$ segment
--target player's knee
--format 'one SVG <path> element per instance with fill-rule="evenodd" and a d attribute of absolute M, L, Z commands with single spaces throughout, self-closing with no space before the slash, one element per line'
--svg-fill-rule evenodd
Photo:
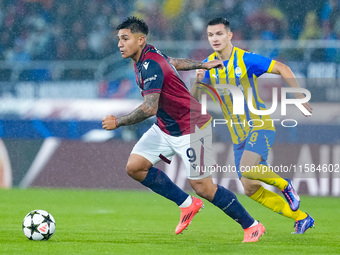
<path fill-rule="evenodd" d="M 137 170 L 134 163 L 128 161 L 127 165 L 126 166 L 126 171 L 129 176 L 133 178 L 135 175 L 137 171 Z"/>
<path fill-rule="evenodd" d="M 196 187 L 195 189 L 195 193 L 199 196 L 203 198 L 206 198 L 208 195 L 208 193 L 206 189 L 202 187 Z"/>
<path fill-rule="evenodd" d="M 138 163 L 132 161 L 128 161 L 127 165 L 126 166 L 126 171 L 129 176 L 136 180 L 141 181 L 146 177 L 141 173 L 143 173 L 145 169 L 141 166 L 137 164 Z"/>
<path fill-rule="evenodd" d="M 253 184 L 249 185 L 244 185 L 244 191 L 246 196 L 250 197 L 255 194 L 257 190 L 261 187 L 261 185 Z"/>
<path fill-rule="evenodd" d="M 129 176 L 138 181 L 143 181 L 145 178 L 148 172 L 148 171 L 152 165 L 151 162 L 150 162 L 144 158 L 138 155 L 131 155 L 128 160 L 126 167 L 126 171 Z"/>
<path fill-rule="evenodd" d="M 216 192 L 217 186 L 213 184 L 214 185 L 195 185 L 197 186 L 193 187 L 194 189 L 196 194 L 201 197 L 208 200 L 208 201 L 212 201 Z"/>
<path fill-rule="evenodd" d="M 250 189 L 244 188 L 244 192 L 246 196 L 250 197 L 254 194 L 252 190 Z"/>

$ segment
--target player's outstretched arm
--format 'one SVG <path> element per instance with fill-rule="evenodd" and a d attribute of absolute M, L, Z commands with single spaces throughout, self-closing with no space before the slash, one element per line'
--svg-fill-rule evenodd
<path fill-rule="evenodd" d="M 113 130 L 119 127 L 119 126 L 123 126 L 132 125 L 140 122 L 152 116 L 156 115 L 158 109 L 158 105 L 160 94 L 156 93 L 152 93 L 144 96 L 144 100 L 142 104 L 129 114 L 123 116 L 117 117 L 116 117 L 112 115 L 106 116 L 102 121 L 102 125 L 103 129 L 109 130 Z"/>
<path fill-rule="evenodd" d="M 290 67 L 280 62 L 276 61 L 271 72 L 272 73 L 281 75 L 282 77 L 287 83 L 290 87 L 295 88 L 300 88 L 300 86 L 294 74 L 290 68 Z M 312 109 L 311 105 L 307 102 L 303 104 L 306 109 L 311 113 L 312 113 Z M 302 93 L 295 93 L 295 97 L 298 99 L 301 98 L 305 98 L 305 95 Z"/>
<path fill-rule="evenodd" d="M 224 65 L 223 66 L 223 61 L 219 60 L 213 60 L 206 62 L 201 62 L 189 59 L 176 58 L 172 58 L 170 57 L 169 59 L 171 64 L 178 70 L 181 71 L 191 70 L 198 69 L 204 69 L 209 70 L 213 68 L 218 68 L 223 69 Z"/>

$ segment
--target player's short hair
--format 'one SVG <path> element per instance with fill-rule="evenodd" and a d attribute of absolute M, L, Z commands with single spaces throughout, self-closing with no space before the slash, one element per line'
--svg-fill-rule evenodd
<path fill-rule="evenodd" d="M 121 29 L 130 29 L 131 33 L 142 33 L 146 35 L 148 35 L 148 31 L 149 31 L 147 24 L 141 19 L 138 18 L 134 16 L 131 16 L 127 18 L 116 28 L 117 31 Z"/>
<path fill-rule="evenodd" d="M 225 27 L 227 31 L 229 29 L 230 31 L 230 25 L 229 21 L 225 18 L 218 17 L 220 18 L 215 18 L 209 21 L 207 25 L 207 27 L 210 26 L 214 25 L 223 24 Z"/>

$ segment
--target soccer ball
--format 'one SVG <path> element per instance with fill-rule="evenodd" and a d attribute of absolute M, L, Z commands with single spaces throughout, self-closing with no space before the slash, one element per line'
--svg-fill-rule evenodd
<path fill-rule="evenodd" d="M 23 231 L 26 237 L 31 240 L 49 240 L 55 231 L 55 221 L 52 215 L 46 211 L 42 210 L 35 210 L 30 212 L 29 212 L 25 217 L 22 225 Z"/>

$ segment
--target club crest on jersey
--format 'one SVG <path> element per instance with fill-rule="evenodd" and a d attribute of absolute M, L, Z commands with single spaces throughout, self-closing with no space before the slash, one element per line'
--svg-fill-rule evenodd
<path fill-rule="evenodd" d="M 235 69 L 235 74 L 237 77 L 241 77 L 242 73 L 242 72 L 241 68 L 237 66 Z"/>

